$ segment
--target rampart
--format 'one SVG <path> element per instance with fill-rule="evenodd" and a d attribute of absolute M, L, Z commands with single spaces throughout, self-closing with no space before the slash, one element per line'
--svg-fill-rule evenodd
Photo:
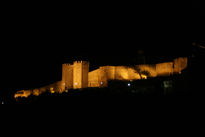
<path fill-rule="evenodd" d="M 175 58 L 173 62 L 167 62 L 156 64 L 146 64 L 142 65 L 126 66 L 102 66 L 97 69 L 90 72 L 89 71 L 89 62 L 83 61 L 76 61 L 72 64 L 63 64 L 62 67 L 62 80 L 44 87 L 39 88 L 30 90 L 23 90 L 16 92 L 15 97 L 15 98 L 20 97 L 28 97 L 29 95 L 33 95 L 37 96 L 47 91 L 49 91 L 52 93 L 58 92 L 59 93 L 66 91 L 66 92 L 73 88 L 75 89 L 79 88 L 96 87 L 107 87 L 107 84 L 109 80 L 128 80 L 126 81 L 144 79 L 160 76 L 169 76 L 175 74 L 181 74 L 183 69 L 184 70 L 187 66 L 188 61 L 186 57 L 181 57 L 176 59 Z"/>

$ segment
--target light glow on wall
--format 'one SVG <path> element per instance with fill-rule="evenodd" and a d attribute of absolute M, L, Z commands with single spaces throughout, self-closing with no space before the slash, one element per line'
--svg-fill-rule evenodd
<path fill-rule="evenodd" d="M 127 81 L 145 79 L 160 76 L 169 76 L 175 74 L 181 74 L 182 70 L 186 68 L 188 63 L 187 62 L 187 58 L 185 57 L 181 57 L 176 59 L 175 58 L 173 62 L 166 62 L 157 64 L 153 64 L 149 65 L 150 64 L 136 65 L 131 67 L 127 66 L 102 66 L 97 69 L 90 72 L 89 71 L 89 62 L 74 62 L 75 65 L 69 64 L 63 64 L 62 79 L 62 80 L 44 87 L 39 88 L 30 90 L 25 90 L 17 91 L 14 96 L 14 98 L 23 97 L 27 97 L 31 95 L 33 95 L 37 96 L 47 91 L 51 91 L 49 92 L 52 93 L 58 92 L 56 93 L 68 92 L 68 90 L 73 88 L 102 87 L 107 87 L 107 84 L 109 80 L 125 80 Z M 130 82 L 127 86 L 131 86 Z M 76 73 L 78 72 L 83 72 L 81 73 Z"/>
<path fill-rule="evenodd" d="M 52 94 L 55 93 L 53 86 L 52 88 L 51 86 L 50 91 Z"/>
<path fill-rule="evenodd" d="M 142 79 L 147 79 L 147 76 L 143 74 L 141 74 Z"/>

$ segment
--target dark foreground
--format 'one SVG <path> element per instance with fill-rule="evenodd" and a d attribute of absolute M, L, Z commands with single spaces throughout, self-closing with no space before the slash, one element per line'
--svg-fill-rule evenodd
<path fill-rule="evenodd" d="M 103 135 L 111 135 L 134 136 L 132 135 L 141 136 L 203 136 L 205 133 L 204 126 L 203 99 L 203 88 L 196 93 L 194 89 L 199 89 L 203 86 L 195 88 L 189 78 L 188 73 L 184 72 L 182 75 L 167 77 L 162 77 L 151 79 L 136 81 L 110 81 L 107 88 L 93 88 L 70 90 L 61 94 L 54 93 L 54 94 L 47 92 L 38 96 L 31 96 L 27 98 L 19 98 L 6 104 L 38 104 L 37 107 L 23 105 L 23 113 L 21 111 L 15 112 L 15 124 L 15 128 L 23 129 L 28 131 L 28 134 L 20 132 L 18 132 L 19 135 L 26 134 L 26 135 L 35 134 L 36 136 L 43 135 L 51 135 L 62 136 L 69 135 L 73 133 L 76 135 L 80 135 L 80 133 L 92 135 L 100 134 Z M 23 120 L 28 121 L 22 126 L 18 127 L 20 122 L 21 124 Z M 31 124 L 35 128 L 26 127 Z M 18 115 L 19 112 L 22 115 Z"/>
<path fill-rule="evenodd" d="M 197 94 L 193 94 L 192 90 L 193 88 L 191 85 L 188 73 L 185 72 L 181 75 L 179 75 L 167 77 L 161 77 L 144 80 L 128 81 L 111 81 L 108 83 L 108 87 L 104 88 L 96 88 L 76 89 L 72 89 L 67 92 L 61 93 L 63 94 L 46 92 L 38 96 L 33 96 L 33 95 L 26 98 L 18 98 L 9 102 L 5 102 L 8 104 L 56 104 L 58 103 L 69 104 L 71 100 L 73 100 L 78 99 L 83 97 L 84 99 L 89 98 L 97 99 L 114 98 L 122 98 L 120 99 L 130 98 L 134 99 L 153 98 L 157 99 L 158 98 L 180 97 L 184 98 L 189 97 L 196 97 Z"/>

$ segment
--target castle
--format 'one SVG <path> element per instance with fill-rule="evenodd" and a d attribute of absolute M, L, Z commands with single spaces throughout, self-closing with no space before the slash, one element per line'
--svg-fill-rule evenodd
<path fill-rule="evenodd" d="M 181 71 L 185 69 L 187 66 L 187 58 L 185 57 L 181 57 L 176 59 L 175 58 L 173 62 L 167 62 L 156 64 L 148 64 L 129 66 L 102 66 L 97 69 L 90 72 L 89 71 L 89 62 L 85 61 L 74 61 L 73 64 L 63 64 L 62 67 L 62 80 L 44 87 L 38 88 L 37 89 L 25 90 L 18 91 L 14 96 L 15 98 L 22 97 L 27 97 L 30 95 L 35 95 L 37 96 L 47 91 L 49 91 L 52 93 L 59 92 L 57 93 L 68 92 L 70 88 L 71 89 L 77 89 L 93 87 L 107 87 L 108 83 L 108 81 L 113 80 L 123 80 L 128 81 L 144 79 L 160 76 L 169 76 L 175 74 L 181 74 Z"/>

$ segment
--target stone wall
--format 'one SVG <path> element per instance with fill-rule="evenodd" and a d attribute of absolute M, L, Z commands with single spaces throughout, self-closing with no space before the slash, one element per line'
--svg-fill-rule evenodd
<path fill-rule="evenodd" d="M 98 87 L 106 87 L 109 80 L 131 80 L 144 79 L 148 77 L 167 76 L 169 76 L 175 73 L 179 73 L 187 67 L 187 57 L 183 57 L 175 59 L 173 62 L 168 62 L 150 65 L 145 64 L 147 65 L 125 66 L 103 66 L 93 71 L 89 72 L 89 62 L 80 61 L 76 61 L 72 64 L 74 65 L 68 64 L 63 64 L 62 67 L 62 80 L 44 87 L 38 88 L 31 90 L 23 90 L 19 91 L 15 94 L 15 98 L 20 97 L 27 97 L 33 94 L 37 96 L 47 91 L 49 91 L 52 93 L 58 92 L 60 93 L 68 90 L 72 88 L 76 89 L 77 88 Z"/>
<path fill-rule="evenodd" d="M 16 98 L 21 97 L 27 97 L 31 95 L 38 96 L 41 94 L 46 92 L 47 91 L 48 91 L 52 93 L 62 93 L 64 90 L 63 86 L 64 88 L 64 86 L 62 81 L 58 81 L 58 82 L 52 84 L 39 88 L 28 90 L 24 90 L 18 91 L 16 92 L 14 97 Z"/>
<path fill-rule="evenodd" d="M 127 67 L 123 66 L 116 66 L 115 71 L 115 79 L 118 80 L 129 80 L 128 69 Z"/>
<path fill-rule="evenodd" d="M 128 67 L 128 72 L 129 80 L 135 80 L 140 79 L 140 75 L 139 74 L 136 70 L 135 68 L 131 67 L 129 69 Z"/>
<path fill-rule="evenodd" d="M 80 88 L 87 88 L 88 86 L 88 80 L 89 66 L 89 62 L 82 62 L 82 87 Z"/>
<path fill-rule="evenodd" d="M 167 63 L 162 63 L 156 64 L 156 70 L 157 76 L 168 76 L 172 74 L 173 74 L 173 68 L 174 70 L 173 63 L 174 62 L 165 62 Z"/>
<path fill-rule="evenodd" d="M 32 90 L 20 90 L 22 91 L 17 91 L 14 96 L 14 98 L 23 97 L 27 97 L 31 95 L 32 95 Z"/>
<path fill-rule="evenodd" d="M 62 83 L 64 86 L 64 90 L 69 90 L 67 89 L 73 88 L 73 65 L 69 64 L 63 64 L 62 67 Z"/>
<path fill-rule="evenodd" d="M 88 87 L 106 87 L 107 85 L 107 73 L 106 69 L 102 68 L 100 68 L 91 72 L 89 72 L 88 77 Z"/>
<path fill-rule="evenodd" d="M 175 73 L 179 73 L 180 74 L 182 70 L 183 70 L 187 67 L 188 63 L 188 62 L 187 58 L 179 57 L 181 58 L 174 59 L 174 71 Z"/>
<path fill-rule="evenodd" d="M 100 67 L 101 71 L 102 69 L 103 71 L 106 75 L 107 80 L 114 80 L 115 78 L 115 68 L 117 67 L 113 66 L 104 66 Z"/>
<path fill-rule="evenodd" d="M 73 87 L 74 89 L 83 88 L 87 88 L 88 86 L 88 78 L 89 66 L 89 62 L 79 61 L 75 61 L 73 65 Z"/>
<path fill-rule="evenodd" d="M 82 86 L 82 64 L 76 61 L 75 63 L 74 61 L 73 68 L 73 88 L 75 89 L 83 87 Z"/>
<path fill-rule="evenodd" d="M 156 77 L 157 75 L 156 69 L 156 65 L 154 64 L 152 65 L 137 65 L 136 68 L 138 72 L 142 74 L 146 74 L 148 78 L 149 77 Z"/>

